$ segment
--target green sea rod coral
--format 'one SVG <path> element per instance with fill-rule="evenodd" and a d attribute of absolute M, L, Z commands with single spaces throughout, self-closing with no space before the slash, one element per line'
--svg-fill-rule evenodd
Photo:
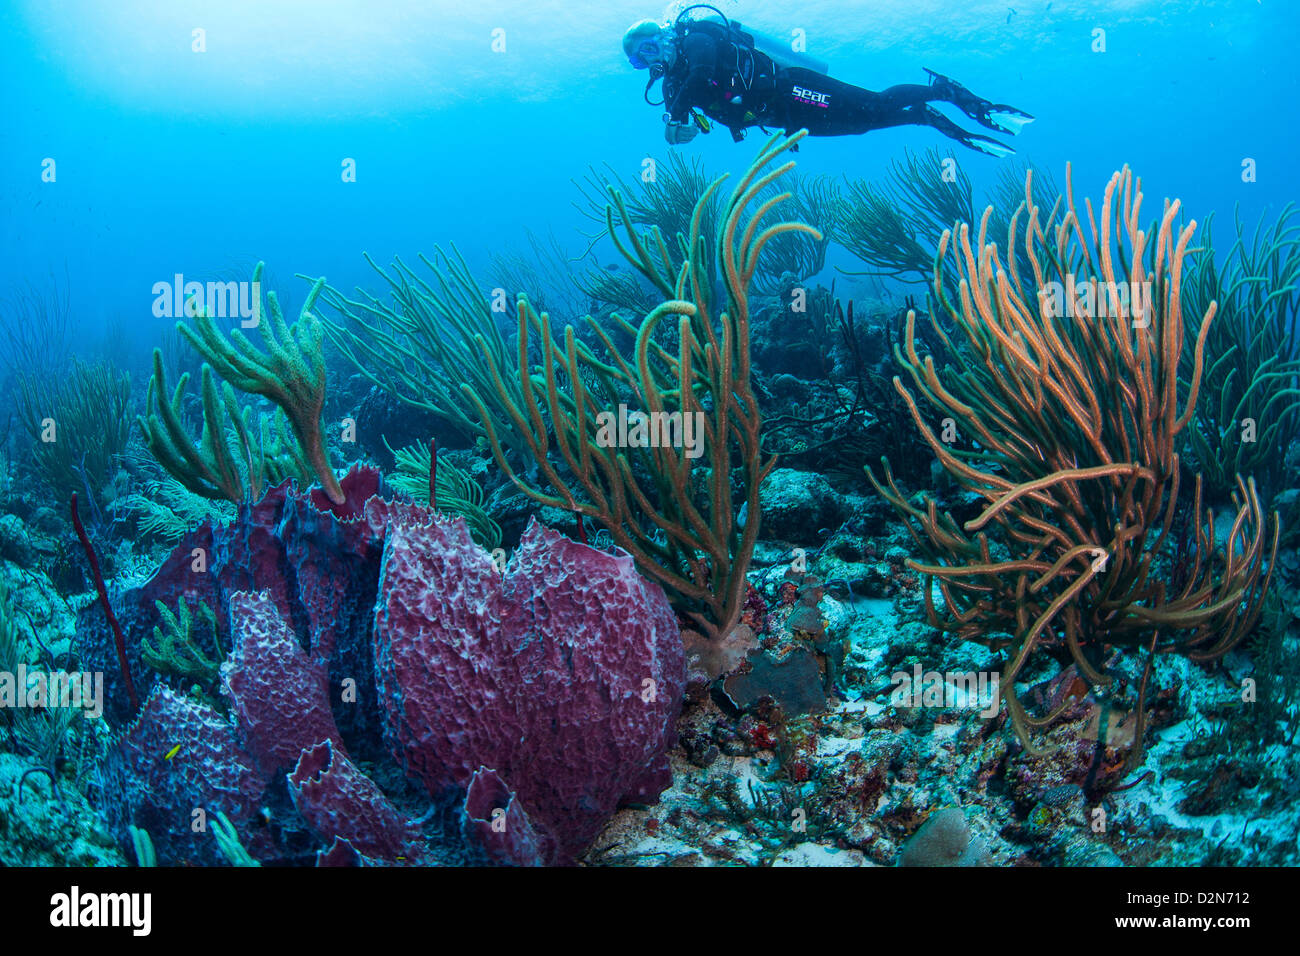
<path fill-rule="evenodd" d="M 764 458 L 760 448 L 761 416 L 751 383 L 749 290 L 765 247 L 782 235 L 798 231 L 820 240 L 817 229 L 799 222 L 761 223 L 790 193 L 763 196 L 767 187 L 793 168 L 794 161 L 768 168 L 806 134 L 771 138 L 723 207 L 716 245 L 710 248 L 702 232 L 704 218 L 726 176 L 715 181 L 697 201 L 688 236 L 678 242 L 689 253 L 677 269 L 660 232 L 640 233 L 620 202 L 606 211 L 612 239 L 628 261 L 666 298 L 636 326 L 614 315 L 609 324 L 635 342 L 633 357 L 624 357 L 603 325 L 588 318 L 589 330 L 602 345 L 602 356 L 578 340 L 572 325 L 556 335 L 546 312 L 539 315 L 524 296 L 518 302 L 517 356 L 511 367 L 484 348 L 481 360 L 490 373 L 496 407 L 506 404 L 505 420 L 473 386 L 461 387 L 479 413 L 498 463 L 517 486 L 536 501 L 595 520 L 669 595 L 679 612 L 709 639 L 725 635 L 738 623 L 746 591 L 746 574 L 760 527 L 759 489 L 777 460 Z M 678 429 L 681 440 L 645 444 L 610 441 L 610 417 L 630 412 Z M 547 491 L 520 475 L 504 455 L 502 435 L 523 436 Z M 707 278 L 715 262 L 725 278 L 726 309 L 715 310 Z M 688 452 L 683 428 L 699 423 L 699 446 Z M 540 350 L 540 365 L 532 363 L 533 348 Z"/>
<path fill-rule="evenodd" d="M 220 643 L 215 613 L 205 602 L 200 600 L 192 613 L 184 597 L 180 596 L 175 614 L 161 601 L 154 601 L 162 623 L 154 627 L 152 643 L 146 636 L 141 638 L 141 655 L 145 664 L 161 674 L 178 676 L 201 684 L 206 687 L 214 684 L 221 661 L 226 657 Z M 215 645 L 215 654 L 209 658 L 203 651 L 197 638 L 198 629 L 210 634 Z"/>
<path fill-rule="evenodd" d="M 224 382 L 218 390 L 211 366 L 205 363 L 202 369 L 202 388 L 203 427 L 198 444 L 194 444 L 184 423 L 184 399 L 189 381 L 189 372 L 183 374 L 171 396 L 167 398 L 167 383 L 161 349 L 154 349 L 154 373 L 150 380 L 146 401 L 146 415 L 137 419 L 146 447 L 162 467 L 191 493 L 209 499 L 220 499 L 238 503 L 259 498 L 263 489 L 263 465 L 260 448 L 251 435 L 250 410 L 240 408 L 232 386 Z"/>
<path fill-rule="evenodd" d="M 227 383 L 242 391 L 268 398 L 283 411 L 305 459 L 331 501 L 341 504 L 343 495 L 326 453 L 321 421 L 325 397 L 326 379 L 322 323 L 312 311 L 324 285 L 324 278 L 315 281 L 292 328 L 286 323 L 274 290 L 265 295 L 268 310 L 260 308 L 260 286 L 265 264 L 259 262 L 253 274 L 254 287 L 259 290 L 259 327 L 267 352 L 259 351 L 237 327 L 226 334 L 211 315 L 201 312 L 195 316 L 193 328 L 178 323 L 178 330 Z"/>
<path fill-rule="evenodd" d="M 98 505 L 107 502 L 106 489 L 114 480 L 130 437 L 131 391 L 129 375 L 104 362 L 88 364 L 75 359 L 68 374 L 20 372 L 17 379 L 17 407 L 20 419 L 33 442 L 32 451 L 39 476 L 62 501 L 73 492 L 94 495 Z"/>
<path fill-rule="evenodd" d="M 501 529 L 484 508 L 484 496 L 482 488 L 466 473 L 449 462 L 440 460 L 434 473 L 438 510 L 463 517 L 474 540 L 489 551 L 501 545 Z M 424 504 L 429 504 L 429 478 L 432 461 L 432 450 L 427 444 L 418 443 L 398 450 L 388 449 L 394 454 L 395 472 L 388 481 L 395 489 L 409 495 L 414 500 Z"/>
<path fill-rule="evenodd" d="M 1238 475 L 1255 477 L 1266 499 L 1295 484 L 1295 475 L 1286 473 L 1287 445 L 1300 434 L 1300 312 L 1300 226 L 1294 206 L 1288 205 L 1270 226 L 1262 218 L 1249 240 L 1239 215 L 1235 222 L 1235 239 L 1224 255 L 1216 256 L 1212 235 L 1213 215 L 1206 220 L 1203 245 L 1192 257 L 1184 294 L 1191 311 L 1201 313 L 1217 303 L 1216 321 L 1207 341 L 1207 352 L 1211 357 L 1204 374 L 1205 399 L 1198 406 L 1190 434 L 1199 464 L 1214 498 L 1228 497 Z M 1184 360 L 1183 375 L 1192 371 Z"/>
<path fill-rule="evenodd" d="M 261 863 L 249 854 L 242 844 L 235 827 L 224 812 L 217 810 L 212 825 L 212 832 L 221 852 L 233 867 L 261 867 Z"/>
<path fill-rule="evenodd" d="M 460 397 L 460 384 L 467 383 L 486 396 L 495 413 L 504 415 L 504 404 L 521 400 L 509 386 L 503 399 L 497 400 L 479 353 L 485 352 L 500 364 L 509 352 L 493 314 L 493 302 L 485 298 L 455 246 L 450 256 L 437 249 L 434 259 L 418 257 L 431 275 L 427 281 L 398 258 L 388 273 L 365 254 L 366 261 L 389 284 L 389 303 L 358 289 L 358 299 L 352 299 L 315 279 L 323 301 L 338 313 L 338 319 L 325 321 L 324 329 L 334 346 L 371 382 L 404 403 L 436 416 L 468 438 L 486 436 L 472 409 Z M 522 441 L 506 435 L 507 445 L 526 455 Z"/>

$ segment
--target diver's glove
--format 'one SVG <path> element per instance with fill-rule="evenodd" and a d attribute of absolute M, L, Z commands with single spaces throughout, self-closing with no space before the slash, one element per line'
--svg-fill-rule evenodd
<path fill-rule="evenodd" d="M 665 127 L 665 137 L 667 142 L 672 145 L 680 145 L 691 142 L 700 131 L 691 123 L 681 123 L 669 121 Z"/>

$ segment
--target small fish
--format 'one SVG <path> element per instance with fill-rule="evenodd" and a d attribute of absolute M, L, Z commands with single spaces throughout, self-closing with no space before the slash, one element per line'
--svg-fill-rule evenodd
<path fill-rule="evenodd" d="M 604 267 L 606 271 L 612 272 L 616 272 L 620 270 L 619 264 L 615 263 L 610 263 Z"/>
<path fill-rule="evenodd" d="M 181 744 L 178 744 L 170 750 L 165 756 L 166 761 L 171 761 L 179 752 L 181 748 Z"/>

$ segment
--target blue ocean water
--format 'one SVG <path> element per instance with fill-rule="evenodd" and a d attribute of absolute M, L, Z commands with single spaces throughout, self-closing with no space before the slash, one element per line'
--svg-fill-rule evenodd
<path fill-rule="evenodd" d="M 556 244 L 579 269 L 627 269 L 608 238 L 594 241 L 580 186 L 591 171 L 636 182 L 647 158 L 687 157 L 712 175 L 746 170 L 766 138 L 759 129 L 737 144 L 721 125 L 679 147 L 665 143 L 662 108 L 645 102 L 645 73 L 632 69 L 620 45 L 626 28 L 643 17 L 670 23 L 687 3 L 368 0 L 231 0 L 224 2 L 10 0 L 0 11 L 0 206 L 0 302 L 66 301 L 76 350 L 82 358 L 106 357 L 131 374 L 133 413 L 142 409 L 153 354 L 177 320 L 157 313 L 157 285 L 174 279 L 246 279 L 260 260 L 291 319 L 317 275 L 339 290 L 386 290 L 362 254 L 383 265 L 455 245 L 481 280 L 504 254 L 531 255 L 533 239 Z M 808 0 L 717 0 L 720 13 L 827 63 L 831 77 L 872 90 L 926 81 L 926 67 L 1036 118 L 1017 135 L 997 135 L 1062 186 L 1070 162 L 1077 205 L 1098 201 L 1111 174 L 1127 164 L 1142 178 L 1148 223 L 1176 196 L 1187 219 L 1217 218 L 1216 237 L 1228 236 L 1235 210 L 1249 230 L 1296 200 L 1300 73 L 1293 62 L 1300 6 L 1277 0 L 987 0 Z M 102 668 L 116 669 L 77 546 L 64 526 L 67 501 L 36 501 L 45 489 L 13 488 L 32 466 L 7 467 L 36 443 L 11 419 L 0 447 L 11 528 L 43 534 L 42 546 L 0 555 L 11 580 L 44 580 L 24 601 L 60 605 L 65 657 L 95 614 Z M 809 548 L 827 548 L 837 526 L 870 543 L 856 554 L 877 591 L 864 600 L 849 587 L 839 615 L 902 659 L 922 618 L 919 598 L 909 619 L 896 608 L 900 593 L 921 593 L 886 534 L 867 531 L 876 505 L 854 461 L 853 519 L 812 514 L 795 529 Z M 1011 161 L 968 150 L 929 127 L 906 126 L 858 135 L 805 138 L 795 156 L 800 175 L 881 182 L 899 160 L 933 147 L 953 156 L 973 182 L 977 205 Z M 1175 863 L 1210 861 L 1224 829 L 1255 825 L 1254 808 L 1174 786 L 1132 800 L 1162 813 L 1160 827 L 1129 831 L 1124 862 L 1150 863 L 1142 841 L 1172 819 L 1205 839 Z M 1162 689 L 1194 684 L 1207 708 L 1162 715 L 1201 744 L 1223 714 L 1214 695 L 1271 660 L 1279 677 L 1268 691 L 1296 734 L 1294 690 L 1276 688 L 1289 645 L 1279 637 L 1248 671 L 1240 658 L 1216 672 L 1164 671 Z M 93 536 L 107 555 L 113 601 L 157 571 L 169 547 L 115 514 L 98 514 Z M 755 574 L 757 604 L 818 600 L 820 582 L 798 593 L 779 574 L 786 537 L 773 537 Z M 794 497 L 846 501 L 825 476 L 839 463 L 829 454 L 779 478 Z M 1039 791 L 994 795 L 1030 824 L 1075 799 L 1050 781 Z M 331 353 L 330 388 L 347 394 L 349 416 L 380 391 Z M 822 275 L 797 277 L 851 295 L 864 288 L 843 275 L 862 263 L 833 244 Z M 919 814 L 875 819 L 880 860 L 918 830 Z M 765 369 L 764 402 L 784 413 L 802 387 L 793 373 Z M 1295 861 L 1287 809 L 1265 818 L 1275 855 L 1256 859 Z M 684 734 L 676 768 L 708 769 L 720 748 Z M 750 724 L 721 741 L 750 757 L 771 745 L 770 728 Z M 774 351 L 801 343 L 782 306 L 762 317 Z M 458 460 L 475 459 L 493 508 L 506 482 L 481 445 Z M 113 512 L 143 483 L 125 467 L 109 477 Z M 1032 840 L 1019 831 L 996 847 L 999 863 L 1024 863 Z M 424 812 L 394 772 L 382 781 L 412 820 Z M 806 754 L 791 753 L 790 765 L 760 781 L 808 781 Z M 884 659 L 872 653 L 850 661 L 866 694 Z M 1107 862 L 1078 840 L 1054 860 L 1072 865 Z M 808 865 L 844 848 L 810 841 L 796 858 Z M 0 781 L 32 772 L 0 748 Z M 120 818 L 107 856 L 129 862 Z M 1158 766 L 1176 765 L 1184 738 L 1172 735 Z M 1292 536 L 1279 564 L 1293 578 L 1300 573 Z M 1090 739 L 1126 729 L 1102 712 Z M 955 107 L 939 106 L 960 127 L 985 133 Z M 313 845 L 275 859 L 302 862 L 325 847 Z M 715 797 L 697 773 L 696 810 Z M 940 748 L 944 735 L 918 730 L 911 736 Z M 428 442 L 419 420 L 401 442 Z M 957 664 L 992 668 L 991 658 L 958 658 Z M 127 710 L 119 692 L 114 726 L 125 726 Z M 359 723 L 348 743 L 378 730 Z M 1294 514 L 1300 496 L 1280 485 Z M 6 369 L 5 388 L 26 369 Z M 192 396 L 189 426 L 201 428 Z M 1044 692 L 1074 693 L 1070 681 Z"/>
<path fill-rule="evenodd" d="M 639 17 L 670 19 L 677 9 L 636 2 L 303 2 L 14 1 L 0 10 L 0 55 L 5 119 L 0 132 L 0 182 L 4 191 L 0 262 L 7 280 L 66 275 L 76 322 L 88 344 L 111 323 L 128 328 L 142 370 L 160 323 L 150 313 L 152 283 L 179 274 L 243 273 L 260 257 L 291 302 L 303 293 L 293 274 L 325 275 L 340 289 L 371 280 L 361 250 L 384 262 L 454 241 L 476 268 L 500 250 L 527 250 L 524 229 L 551 235 L 576 255 L 585 245 L 571 181 L 603 163 L 632 179 L 646 156 L 666 156 L 659 110 L 642 102 L 644 75 L 630 68 L 619 47 L 623 30 Z M 1014 104 L 1038 117 L 1014 142 L 1021 155 L 1063 180 L 1064 163 L 1074 163 L 1076 190 L 1097 197 L 1110 173 L 1126 162 L 1145 180 L 1149 203 L 1176 195 L 1194 218 L 1240 205 L 1247 223 L 1295 198 L 1295 159 L 1300 139 L 1293 121 L 1300 83 L 1293 59 L 1300 8 L 1285 2 L 1138 0 L 989 2 L 813 0 L 799 4 L 721 0 L 724 13 L 778 38 L 803 30 L 808 52 L 830 63 L 832 77 L 872 89 L 924 80 L 923 67 L 946 73 L 987 99 Z M 805 143 L 799 171 L 854 178 L 879 176 L 904 149 L 954 145 L 931 129 L 909 127 Z M 744 169 L 762 140 L 757 131 L 742 145 L 719 129 L 679 149 L 702 158 L 710 172 Z M 959 148 L 956 154 L 978 189 L 993 178 L 1000 161 Z M 1242 163 L 1251 158 L 1258 168 L 1256 182 L 1242 182 Z M 355 159 L 356 182 L 342 182 L 341 163 Z M 57 182 L 41 181 L 46 158 L 56 160 Z M 203 30 L 206 52 L 193 52 L 195 30 Z"/>

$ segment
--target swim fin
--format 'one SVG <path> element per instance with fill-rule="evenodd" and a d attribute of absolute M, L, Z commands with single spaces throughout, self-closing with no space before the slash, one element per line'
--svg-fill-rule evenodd
<path fill-rule="evenodd" d="M 996 158 L 1001 158 L 1015 154 L 1015 149 L 991 137 L 980 134 L 963 131 L 964 135 L 960 139 L 963 145 Z"/>
<path fill-rule="evenodd" d="M 988 128 L 1016 136 L 1024 127 L 1035 120 L 1034 116 L 1004 104 L 992 106 L 984 117 L 973 117 Z"/>
<path fill-rule="evenodd" d="M 995 104 L 976 95 L 967 88 L 948 77 L 925 68 L 930 77 L 930 85 L 943 100 L 956 106 L 965 114 L 987 128 L 1013 135 L 1035 119 L 1032 115 L 1006 104 Z M 993 114 L 1002 114 L 996 119 Z"/>
<path fill-rule="evenodd" d="M 992 137 L 967 131 L 958 126 L 951 120 L 928 104 L 924 104 L 920 110 L 909 108 L 903 111 L 910 117 L 915 116 L 915 123 L 931 126 L 950 138 L 955 140 L 970 148 L 998 158 L 1013 154 L 1015 150 Z"/>

